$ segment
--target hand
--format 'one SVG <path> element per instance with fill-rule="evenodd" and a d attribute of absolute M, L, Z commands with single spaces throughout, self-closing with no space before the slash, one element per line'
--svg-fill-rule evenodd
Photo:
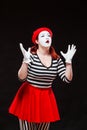
<path fill-rule="evenodd" d="M 68 49 L 66 53 L 64 53 L 61 51 L 60 50 L 61 55 L 65 58 L 65 62 L 68 63 L 72 64 L 70 63 L 72 63 L 72 59 L 76 51 L 76 46 L 72 44 L 70 49 L 70 45 L 68 45 Z"/>
<path fill-rule="evenodd" d="M 31 62 L 30 57 L 31 53 L 30 52 L 30 47 L 27 52 L 26 50 L 25 50 L 22 44 L 23 43 L 18 44 L 20 45 L 20 48 L 24 57 L 23 59 L 23 63 L 30 63 Z"/>

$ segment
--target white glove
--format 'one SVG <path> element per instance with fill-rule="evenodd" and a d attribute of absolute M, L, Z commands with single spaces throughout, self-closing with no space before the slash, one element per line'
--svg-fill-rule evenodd
<path fill-rule="evenodd" d="M 22 44 L 23 43 L 18 44 L 20 45 L 20 48 L 24 57 L 23 59 L 23 63 L 27 63 L 27 64 L 31 62 L 30 57 L 31 53 L 30 52 L 30 47 L 27 52 L 26 50 L 25 50 Z"/>
<path fill-rule="evenodd" d="M 72 64 L 70 63 L 72 63 L 72 59 L 76 51 L 76 46 L 72 44 L 70 49 L 70 45 L 68 45 L 68 49 L 66 53 L 64 53 L 61 51 L 60 50 L 61 55 L 65 58 L 65 62 L 68 63 Z"/>

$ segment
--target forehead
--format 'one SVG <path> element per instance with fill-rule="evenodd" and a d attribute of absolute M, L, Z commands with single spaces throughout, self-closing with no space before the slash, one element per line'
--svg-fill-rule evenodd
<path fill-rule="evenodd" d="M 41 31 L 39 34 L 39 36 L 45 34 L 51 34 L 47 31 Z"/>

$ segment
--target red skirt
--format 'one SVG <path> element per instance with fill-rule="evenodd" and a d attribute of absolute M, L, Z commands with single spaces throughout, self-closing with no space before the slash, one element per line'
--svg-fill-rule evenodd
<path fill-rule="evenodd" d="M 60 118 L 60 117 L 57 104 L 56 101 L 53 91 L 51 87 L 49 88 L 40 88 L 32 86 L 27 82 L 24 82 L 19 89 L 12 103 L 9 108 L 9 113 L 14 115 L 18 117 L 19 119 L 28 121 L 29 122 L 34 122 L 38 123 L 43 122 L 53 122 L 61 119 Z"/>

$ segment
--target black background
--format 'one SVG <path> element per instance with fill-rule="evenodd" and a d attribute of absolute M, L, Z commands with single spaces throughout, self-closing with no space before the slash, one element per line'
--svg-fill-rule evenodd
<path fill-rule="evenodd" d="M 28 47 L 33 45 L 31 41 L 32 32 L 37 28 L 42 26 L 46 26 L 51 28 L 53 32 L 53 45 L 58 53 L 60 53 L 60 50 L 66 52 L 68 44 L 75 44 L 77 48 L 77 52 L 73 58 L 73 71 L 74 75 L 73 80 L 69 85 L 64 84 L 61 80 L 57 77 L 53 84 L 53 90 L 55 94 L 59 108 L 61 119 L 59 122 L 52 123 L 50 129 L 53 130 L 86 130 L 87 128 L 87 87 L 86 83 L 87 65 L 86 55 L 87 33 L 87 22 L 86 3 L 85 3 L 81 1 L 59 1 L 55 0 L 51 1 L 15 1 L 6 1 L 4 0 L 0 5 L 0 76 L 0 113 L 0 130 L 19 130 L 18 118 L 13 116 L 8 113 L 8 109 L 15 95 L 21 84 L 22 83 L 18 80 L 17 73 L 22 61 L 22 56 L 21 52 L 19 48 L 19 42 L 22 42 L 25 48 L 27 49 Z"/>

